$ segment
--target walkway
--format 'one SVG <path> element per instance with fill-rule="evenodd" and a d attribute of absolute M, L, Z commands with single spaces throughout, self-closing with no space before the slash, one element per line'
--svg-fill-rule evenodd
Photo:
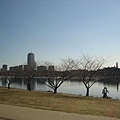
<path fill-rule="evenodd" d="M 70 113 L 59 112 L 55 111 L 43 110 L 39 109 L 35 109 L 23 107 L 14 106 L 8 105 L 0 104 L 0 120 L 120 120 L 120 119 L 105 117 L 96 116 L 82 115 Z"/>

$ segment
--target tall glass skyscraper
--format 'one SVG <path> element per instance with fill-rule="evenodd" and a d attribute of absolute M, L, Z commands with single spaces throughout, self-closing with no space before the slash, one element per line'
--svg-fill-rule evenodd
<path fill-rule="evenodd" d="M 27 65 L 30 67 L 34 67 L 35 69 L 36 65 L 34 53 L 28 53 L 27 58 Z"/>

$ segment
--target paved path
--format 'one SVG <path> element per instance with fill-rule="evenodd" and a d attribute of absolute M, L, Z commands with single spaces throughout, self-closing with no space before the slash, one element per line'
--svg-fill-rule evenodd
<path fill-rule="evenodd" d="M 0 104 L 0 120 L 120 120 L 120 119 L 105 117 L 96 116 L 82 115 L 70 113 L 59 112 L 55 111 L 43 110 L 39 109 L 35 109 L 23 107 L 14 106 L 8 105 Z"/>

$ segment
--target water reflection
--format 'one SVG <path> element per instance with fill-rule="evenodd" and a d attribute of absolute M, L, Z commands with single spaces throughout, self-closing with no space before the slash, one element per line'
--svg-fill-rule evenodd
<path fill-rule="evenodd" d="M 107 95 L 109 96 L 116 99 L 120 99 L 120 90 L 119 92 L 120 83 L 117 81 L 111 82 L 102 81 L 95 83 L 90 89 L 90 96 L 101 97 L 102 97 L 102 90 L 104 87 L 105 86 L 107 87 L 110 93 Z M 73 94 L 82 95 L 84 96 L 86 92 L 86 89 L 82 82 L 77 81 L 73 81 L 67 80 L 69 81 L 65 81 L 58 90 L 58 92 L 67 93 Z M 39 80 L 35 79 L 34 82 L 33 80 L 31 85 L 32 90 L 48 91 L 53 91 L 53 90 L 40 82 Z M 20 79 L 16 79 L 11 85 L 12 88 L 14 88 L 27 89 L 27 80 L 26 80 L 23 78 L 18 78 Z M 8 81 L 7 83 L 7 79 L 3 78 L 0 78 L 0 86 L 5 87 L 7 87 Z"/>

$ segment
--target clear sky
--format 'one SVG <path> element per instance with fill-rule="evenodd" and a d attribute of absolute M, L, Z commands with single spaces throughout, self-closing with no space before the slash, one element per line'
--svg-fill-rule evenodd
<path fill-rule="evenodd" d="M 91 55 L 102 56 L 106 58 L 110 58 L 110 61 L 108 62 L 108 66 L 114 66 L 117 61 L 120 65 L 120 0 L 0 0 L 0 68 L 3 64 L 7 64 L 10 66 L 25 64 L 27 60 L 27 54 L 32 51 L 35 55 L 36 62 L 45 61 L 59 62 L 61 58 L 66 58 L 70 57 L 75 58 L 79 58 L 82 52 L 86 54 L 86 53 Z"/>

